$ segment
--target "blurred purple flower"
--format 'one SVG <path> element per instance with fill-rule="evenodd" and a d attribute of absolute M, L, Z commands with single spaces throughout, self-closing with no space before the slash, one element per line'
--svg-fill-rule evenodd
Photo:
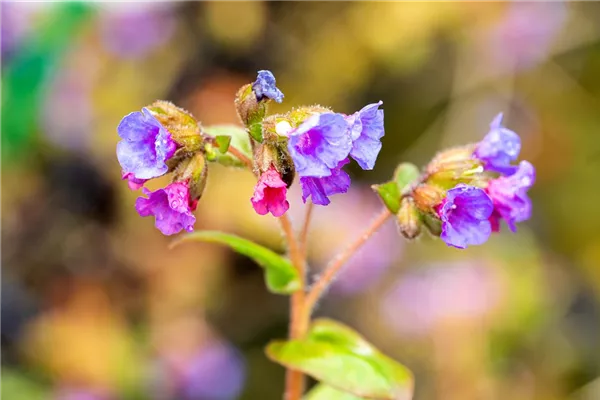
<path fill-rule="evenodd" d="M 414 270 L 404 275 L 382 299 L 381 309 L 384 317 L 397 332 L 407 335 L 424 335 L 430 333 L 438 326 L 446 322 L 458 320 L 469 321 L 484 317 L 498 305 L 501 297 L 501 283 L 492 270 L 472 261 L 437 263 Z"/>
<path fill-rule="evenodd" d="M 85 71 L 76 70 L 72 65 L 57 71 L 57 77 L 50 82 L 45 96 L 44 103 L 41 109 L 41 121 L 44 135 L 57 146 L 78 152 L 83 152 L 89 149 L 93 129 L 94 109 L 92 103 L 92 93 L 96 63 L 94 57 L 87 57 Z"/>
<path fill-rule="evenodd" d="M 269 170 L 265 171 L 260 177 L 255 187 L 253 196 L 251 202 L 257 214 L 261 215 L 265 215 L 270 212 L 275 217 L 281 217 L 289 208 L 289 203 L 286 198 L 287 192 L 287 186 L 276 169 L 272 165 Z"/>
<path fill-rule="evenodd" d="M 490 218 L 493 230 L 498 232 L 500 219 L 505 219 L 510 230 L 515 232 L 516 228 L 515 224 L 530 219 L 532 206 L 531 201 L 527 195 L 527 192 L 535 182 L 535 169 L 532 164 L 527 161 L 521 161 L 516 173 L 508 177 L 500 177 L 491 181 L 486 189 L 486 191 L 492 200 L 494 205 L 494 211 Z"/>
<path fill-rule="evenodd" d="M 282 92 L 276 87 L 276 80 L 274 76 L 270 71 L 266 70 L 262 70 L 258 72 L 257 80 L 252 84 L 252 89 L 255 93 L 258 101 L 262 101 L 265 97 L 273 100 L 280 104 L 283 100 L 284 96 Z"/>
<path fill-rule="evenodd" d="M 336 168 L 342 160 L 346 159 L 352 146 L 348 125 L 343 115 L 334 113 L 325 113 L 309 117 L 297 128 L 289 134 L 288 148 L 299 177 L 325 177 L 332 175 L 332 170 Z"/>
<path fill-rule="evenodd" d="M 173 4 L 166 2 L 161 3 L 143 2 L 137 3 L 112 3 L 102 4 L 104 11 L 100 18 L 100 31 L 103 44 L 111 52 L 123 58 L 135 58 L 144 56 L 157 47 L 167 42 L 171 37 L 175 29 L 175 21 L 172 11 Z"/>
<path fill-rule="evenodd" d="M 305 203 L 309 196 L 314 204 L 321 205 L 326 205 L 330 204 L 329 196 L 335 194 L 346 193 L 350 186 L 350 176 L 342 169 L 344 165 L 349 163 L 349 159 L 345 159 L 340 162 L 336 168 L 332 169 L 330 176 L 320 178 L 310 177 L 300 177 L 300 183 L 302 191 L 302 199 Z"/>
<path fill-rule="evenodd" d="M 352 145 L 350 155 L 360 166 L 364 170 L 369 170 L 373 169 L 378 155 L 382 145 L 380 140 L 384 135 L 384 111 L 378 108 L 384 103 L 381 101 L 369 105 L 352 115 L 347 117 L 347 121 L 351 127 Z"/>
<path fill-rule="evenodd" d="M 482 161 L 486 170 L 497 172 L 509 175 L 515 172 L 517 167 L 510 164 L 517 159 L 521 148 L 521 141 L 518 135 L 514 132 L 502 126 L 503 113 L 499 113 L 494 119 L 490 125 L 490 130 L 486 135 L 481 142 L 478 143 L 474 152 L 474 157 Z"/>
<path fill-rule="evenodd" d="M 552 43 L 564 26 L 567 19 L 567 6 L 562 2 L 523 2 L 511 1 L 507 12 L 503 18 L 483 35 L 484 45 L 488 53 L 492 57 L 492 61 L 495 66 L 504 69 L 515 67 L 519 69 L 529 69 L 548 57 Z"/>
<path fill-rule="evenodd" d="M 156 221 L 155 226 L 165 235 L 173 235 L 183 230 L 192 231 L 196 219 L 192 213 L 192 209 L 190 203 L 189 188 L 187 182 L 176 182 L 169 184 L 166 188 L 151 192 L 144 188 L 143 192 L 148 198 L 139 197 L 136 201 L 135 207 L 140 216 L 144 217 L 153 215 Z"/>
<path fill-rule="evenodd" d="M 239 398 L 245 382 L 245 364 L 242 355 L 232 346 L 222 341 L 212 340 L 185 360 L 174 362 L 173 360 L 163 359 L 159 360 L 157 365 L 158 369 L 159 388 L 154 390 L 155 398 L 185 400 L 231 400 Z"/>
<path fill-rule="evenodd" d="M 0 40 L 1 54 L 3 63 L 29 34 L 34 29 L 35 23 L 35 18 L 43 11 L 52 5 L 47 3 L 23 2 L 11 2 L 3 1 L 1 5 L 0 20 Z"/>
<path fill-rule="evenodd" d="M 491 233 L 491 225 L 489 219 L 493 211 L 493 203 L 489 196 L 482 189 L 462 184 L 460 184 L 452 189 L 448 190 L 446 198 L 438 208 L 438 213 L 442 223 L 441 239 L 449 246 L 463 249 L 471 245 L 480 245 L 487 241 Z"/>
<path fill-rule="evenodd" d="M 149 179 L 161 176 L 168 172 L 167 160 L 174 155 L 177 146 L 170 134 L 151 113 L 144 107 L 141 112 L 133 112 L 124 117 L 117 128 L 119 136 L 123 139 L 117 145 L 117 157 L 125 174 L 131 173 L 136 179 Z"/>

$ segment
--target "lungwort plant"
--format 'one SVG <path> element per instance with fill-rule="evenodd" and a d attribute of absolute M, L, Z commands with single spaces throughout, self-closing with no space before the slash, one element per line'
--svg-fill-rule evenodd
<path fill-rule="evenodd" d="M 171 244 L 193 241 L 211 242 L 227 246 L 251 258 L 264 269 L 266 285 L 274 293 L 291 296 L 289 338 L 271 341 L 266 348 L 267 357 L 287 368 L 285 400 L 360 399 L 411 399 L 413 391 L 413 375 L 407 368 L 382 353 L 349 327 L 329 319 L 310 319 L 316 304 L 348 260 L 389 218 L 396 218 L 400 234 L 412 240 L 426 230 L 447 244 L 460 249 L 484 243 L 498 229 L 502 219 L 513 232 L 517 223 L 530 218 L 532 204 L 526 193 L 535 181 L 535 169 L 527 160 L 516 164 L 520 149 L 520 136 L 502 125 L 502 114 L 497 116 L 480 142 L 439 152 L 422 170 L 411 164 L 399 164 L 391 180 L 372 187 L 383 203 L 381 212 L 366 224 L 366 229 L 336 257 L 313 283 L 308 280 L 310 269 L 306 257 L 306 245 L 312 206 L 328 206 L 331 196 L 346 193 L 352 182 L 343 168 L 353 160 L 364 170 L 373 170 L 384 136 L 384 113 L 381 100 L 350 114 L 339 113 L 322 106 L 306 106 L 295 108 L 284 114 L 268 114 L 270 101 L 281 103 L 284 97 L 270 71 L 259 71 L 256 81 L 240 88 L 234 101 L 242 126 L 203 126 L 189 113 L 166 101 L 158 101 L 124 117 L 117 129 L 122 140 L 117 145 L 117 156 L 122 168 L 122 176 L 132 190 L 143 190 L 134 207 L 141 216 L 154 216 L 156 228 L 167 236 L 187 231 Z M 287 255 L 281 255 L 244 238 L 222 232 L 193 230 L 196 219 L 194 212 L 204 190 L 211 163 L 245 168 L 258 179 L 253 193 L 248 193 L 249 203 L 259 215 L 269 214 L 278 219 L 287 244 Z M 303 225 L 297 232 L 288 217 L 288 190 L 298 176 L 303 202 L 310 202 Z M 152 192 L 143 187 L 146 181 L 166 174 L 172 175 L 171 184 Z M 321 383 L 305 395 L 305 373 Z"/>

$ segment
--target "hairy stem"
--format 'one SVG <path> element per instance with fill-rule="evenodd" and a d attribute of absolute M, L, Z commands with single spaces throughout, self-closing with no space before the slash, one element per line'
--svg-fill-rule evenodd
<path fill-rule="evenodd" d="M 308 328 L 308 319 L 309 315 L 304 311 L 305 299 L 305 278 L 306 274 L 305 267 L 305 260 L 301 249 L 293 231 L 292 225 L 287 215 L 283 215 L 279 220 L 288 244 L 290 259 L 292 263 L 298 271 L 301 279 L 301 289 L 292 294 L 290 305 L 290 318 L 289 335 L 290 339 L 297 339 L 301 338 L 305 335 Z M 285 393 L 285 400 L 300 400 L 303 394 L 305 381 L 303 373 L 289 368 L 286 372 Z"/>
<path fill-rule="evenodd" d="M 316 303 L 325 291 L 330 285 L 337 274 L 343 266 L 355 253 L 374 233 L 378 231 L 388 218 L 392 215 L 388 209 L 384 207 L 384 210 L 376 217 L 368 228 L 352 243 L 334 259 L 330 262 L 323 273 L 308 293 L 304 306 L 304 310 L 308 315 L 308 319 Z"/>
<path fill-rule="evenodd" d="M 310 224 L 312 213 L 314 207 L 312 202 L 309 202 L 306 207 L 306 212 L 304 222 L 299 238 L 300 249 L 305 259 L 307 258 L 307 241 Z"/>

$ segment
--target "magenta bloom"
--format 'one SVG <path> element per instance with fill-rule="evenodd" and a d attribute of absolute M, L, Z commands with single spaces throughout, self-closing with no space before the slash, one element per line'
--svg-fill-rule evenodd
<path fill-rule="evenodd" d="M 302 177 L 329 177 L 341 161 L 347 158 L 352 146 L 352 142 L 348 124 L 343 115 L 335 113 L 326 113 L 309 117 L 289 135 L 288 149 L 293 160 L 298 175 Z"/>
<path fill-rule="evenodd" d="M 489 237 L 492 231 L 489 219 L 493 212 L 494 206 L 489 196 L 482 189 L 462 184 L 460 184 L 449 190 L 446 197 L 438 209 L 438 213 L 442 223 L 442 232 L 440 237 L 447 245 L 463 249 L 470 245 L 479 245 L 484 243 Z"/>
<path fill-rule="evenodd" d="M 131 173 L 135 179 L 149 179 L 158 177 L 168 172 L 166 161 L 172 157 L 177 147 L 170 134 L 151 113 L 144 107 L 141 112 L 133 112 L 124 117 L 117 128 L 118 133 L 122 139 L 117 146 L 117 156 L 125 174 Z"/>
<path fill-rule="evenodd" d="M 482 161 L 486 170 L 497 172 L 507 175 L 511 175 L 516 171 L 517 167 L 510 164 L 518 158 L 521 147 L 521 142 L 519 136 L 514 132 L 502 126 L 503 113 L 499 113 L 494 119 L 490 125 L 490 130 L 484 138 L 477 146 L 474 153 L 474 157 Z"/>
<path fill-rule="evenodd" d="M 310 177 L 300 177 L 300 183 L 302 190 L 302 199 L 304 203 L 311 195 L 313 204 L 322 205 L 326 205 L 330 204 L 329 196 L 334 194 L 345 193 L 348 191 L 351 182 L 350 177 L 342 168 L 350 161 L 348 159 L 344 159 L 339 163 L 337 167 L 332 170 L 330 176 L 320 178 Z"/>
<path fill-rule="evenodd" d="M 128 185 L 131 190 L 138 190 L 143 187 L 143 186 L 147 180 L 148 179 L 139 179 L 135 177 L 133 173 L 125 173 L 125 171 L 122 175 L 122 179 L 128 181 Z"/>
<path fill-rule="evenodd" d="M 275 168 L 272 165 L 268 170 L 261 175 L 255 187 L 254 194 L 251 200 L 253 206 L 258 215 L 265 215 L 270 212 L 273 216 L 278 217 L 282 216 L 289 208 L 289 203 L 286 199 L 287 191 L 287 186 Z"/>
<path fill-rule="evenodd" d="M 148 198 L 141 197 L 137 199 L 135 207 L 140 216 L 144 217 L 153 215 L 156 221 L 155 225 L 164 235 L 172 235 L 178 233 L 184 229 L 191 232 L 196 219 L 192 213 L 193 206 L 190 205 L 189 187 L 187 182 L 175 182 L 170 184 L 166 188 L 151 192 L 144 188 L 143 192 Z"/>
<path fill-rule="evenodd" d="M 526 161 L 521 161 L 517 170 L 513 175 L 506 177 L 500 177 L 491 181 L 486 190 L 493 202 L 494 206 L 494 211 L 490 218 L 493 230 L 498 232 L 500 219 L 504 219 L 511 231 L 515 232 L 516 228 L 515 224 L 530 219 L 532 206 L 531 201 L 527 194 L 528 189 L 535 183 L 535 169 L 532 164 Z"/>
<path fill-rule="evenodd" d="M 270 71 L 266 70 L 262 70 L 258 72 L 257 80 L 252 84 L 252 89 L 256 95 L 258 102 L 266 98 L 272 99 L 278 103 L 282 102 L 284 97 L 283 93 L 276 87 L 276 80 L 274 76 Z"/>
<path fill-rule="evenodd" d="M 346 118 L 351 127 L 352 147 L 350 155 L 360 166 L 364 170 L 369 170 L 373 169 L 378 155 L 382 146 L 380 139 L 384 136 L 384 112 L 378 108 L 384 103 L 380 100 L 378 103 L 374 103 L 366 106 L 359 111 Z"/>

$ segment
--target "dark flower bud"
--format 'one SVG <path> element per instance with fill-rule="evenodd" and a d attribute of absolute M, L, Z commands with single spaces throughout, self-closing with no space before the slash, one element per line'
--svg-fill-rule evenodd
<path fill-rule="evenodd" d="M 275 76 L 269 71 L 263 70 L 258 72 L 257 80 L 253 83 L 242 86 L 237 92 L 235 102 L 236 110 L 240 119 L 248 129 L 251 136 L 258 142 L 262 142 L 262 122 L 265 117 L 269 100 L 273 100 L 279 103 L 283 101 L 283 94 L 276 86 Z"/>
<path fill-rule="evenodd" d="M 397 222 L 400 233 L 407 239 L 414 239 L 421 233 L 421 216 L 419 211 L 415 205 L 413 199 L 405 196 L 402 201 L 398 212 L 396 216 L 397 218 Z"/>

